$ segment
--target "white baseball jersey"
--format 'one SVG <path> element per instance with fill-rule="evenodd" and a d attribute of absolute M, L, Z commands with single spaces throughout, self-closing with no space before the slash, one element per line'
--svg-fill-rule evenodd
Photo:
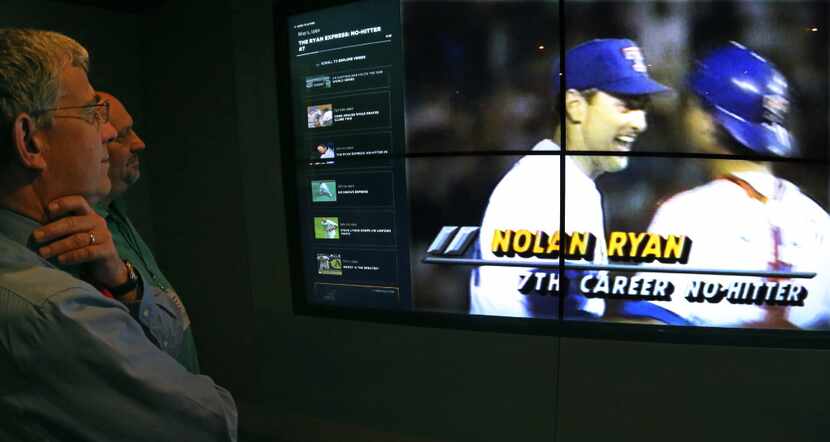
<path fill-rule="evenodd" d="M 333 114 L 332 110 L 328 110 L 323 113 L 321 118 L 320 119 L 320 126 L 328 126 L 332 124 L 333 120 Z"/>
<path fill-rule="evenodd" d="M 330 269 L 330 258 L 327 256 L 318 256 L 319 267 L 319 271 L 325 271 Z"/>
<path fill-rule="evenodd" d="M 326 196 L 333 197 L 332 193 L 325 182 L 321 183 L 320 184 L 318 190 L 318 194 L 322 196 L 324 195 Z"/>
<path fill-rule="evenodd" d="M 470 292 L 470 312 L 476 314 L 520 317 L 549 316 L 534 310 L 532 297 L 543 297 L 537 294 L 525 295 L 518 290 L 521 277 L 533 269 L 532 263 L 540 259 L 535 257 L 497 257 L 490 251 L 495 229 L 542 231 L 550 235 L 560 229 L 560 155 L 529 155 L 520 159 L 498 184 L 491 195 L 482 221 L 478 243 L 482 259 L 527 262 L 529 267 L 509 267 L 483 266 L 472 272 Z M 594 182 L 571 159 L 565 158 L 566 187 L 565 231 L 569 233 L 576 231 L 593 233 L 597 240 L 596 244 L 595 263 L 607 263 L 602 207 L 600 194 Z M 601 315 L 604 310 L 604 300 L 591 298 L 581 309 L 595 315 Z M 560 147 L 550 140 L 543 140 L 534 147 L 533 151 L 557 151 Z M 556 314 L 556 310 L 548 312 L 551 316 Z"/>
<path fill-rule="evenodd" d="M 308 122 L 308 128 L 315 128 L 320 126 L 320 120 L 323 115 L 322 111 L 316 108 L 307 113 Z"/>
<path fill-rule="evenodd" d="M 333 239 L 337 237 L 338 233 L 338 227 L 337 223 L 329 219 L 326 219 L 320 222 L 324 227 L 327 237 L 328 238 Z"/>
<path fill-rule="evenodd" d="M 679 194 L 666 201 L 658 210 L 648 230 L 660 234 L 685 235 L 693 240 L 687 267 L 768 271 L 818 272 L 816 278 L 781 281 L 800 284 L 809 291 L 803 306 L 787 306 L 785 319 L 801 328 L 830 328 L 830 219 L 828 214 L 794 185 L 765 172 L 743 172 L 721 179 Z M 736 327 L 764 320 L 767 314 L 764 305 L 733 304 L 724 299 L 717 303 L 686 301 L 685 296 L 695 280 L 728 284 L 740 281 L 763 283 L 766 279 L 730 276 L 654 274 L 648 276 L 671 280 L 676 289 L 671 301 L 651 301 L 657 305 L 669 309 L 695 325 Z"/>

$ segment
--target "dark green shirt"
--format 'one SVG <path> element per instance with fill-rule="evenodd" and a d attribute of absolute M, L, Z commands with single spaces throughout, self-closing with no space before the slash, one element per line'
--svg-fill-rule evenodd
<path fill-rule="evenodd" d="M 98 204 L 95 209 L 107 222 L 120 257 L 128 261 L 136 267 L 141 275 L 149 275 L 149 279 L 142 282 L 151 286 L 157 305 L 169 315 L 161 326 L 162 332 L 155 339 L 158 346 L 173 357 L 192 373 L 196 374 L 200 372 L 196 348 L 189 317 L 180 298 L 158 265 L 151 250 L 130 221 L 126 213 L 126 205 L 122 200 L 115 200 L 107 207 Z"/>

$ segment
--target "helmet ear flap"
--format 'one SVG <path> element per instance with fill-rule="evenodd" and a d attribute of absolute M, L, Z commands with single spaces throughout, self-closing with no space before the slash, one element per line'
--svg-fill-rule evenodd
<path fill-rule="evenodd" d="M 767 94 L 762 97 L 762 119 L 769 124 L 776 124 L 781 126 L 785 125 L 790 106 L 790 101 L 786 96 L 774 94 Z"/>

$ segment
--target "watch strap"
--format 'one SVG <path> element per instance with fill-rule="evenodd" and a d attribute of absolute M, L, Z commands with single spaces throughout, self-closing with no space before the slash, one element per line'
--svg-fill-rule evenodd
<path fill-rule="evenodd" d="M 127 268 L 128 272 L 128 278 L 126 282 L 122 284 L 115 287 L 108 288 L 108 290 L 113 296 L 117 297 L 128 293 L 138 287 L 139 281 L 139 277 L 133 265 L 128 261 L 124 259 L 124 263 Z"/>

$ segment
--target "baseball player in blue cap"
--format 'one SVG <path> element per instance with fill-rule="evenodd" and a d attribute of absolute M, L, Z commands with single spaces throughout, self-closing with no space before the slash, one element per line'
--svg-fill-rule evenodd
<path fill-rule="evenodd" d="M 533 149 L 537 152 L 558 151 L 563 137 L 568 151 L 607 151 L 612 156 L 583 156 L 565 157 L 565 216 L 566 234 L 574 231 L 592 233 L 597 240 L 594 263 L 606 263 L 604 225 L 600 194 L 593 180 L 602 173 L 619 171 L 627 167 L 627 158 L 612 155 L 619 152 L 628 152 L 637 138 L 647 127 L 645 106 L 650 95 L 670 91 L 667 87 L 651 79 L 641 50 L 633 41 L 625 39 L 596 39 L 567 50 L 564 69 L 560 75 L 559 63 L 554 64 L 554 93 L 559 95 L 561 74 L 567 91 L 559 100 L 559 111 L 564 114 L 565 127 L 557 123 L 553 138 L 540 141 Z M 525 230 L 552 235 L 560 229 L 560 155 L 527 155 L 519 160 L 498 184 L 492 193 L 482 221 L 477 251 L 484 260 L 527 262 L 528 267 L 483 266 L 473 270 L 470 285 L 470 312 L 474 314 L 525 317 L 558 317 L 558 299 L 551 290 L 519 290 L 521 284 L 531 275 L 539 275 L 539 270 L 533 267 L 537 257 L 498 257 L 490 250 L 495 230 Z M 572 295 L 567 298 L 565 316 L 598 317 L 604 312 L 604 300 Z M 547 270 L 548 276 L 558 278 L 557 271 Z"/>
<path fill-rule="evenodd" d="M 788 157 L 796 154 L 796 146 L 786 126 L 789 103 L 788 82 L 772 63 L 738 43 L 733 42 L 716 50 L 696 64 L 688 80 L 689 95 L 684 106 L 684 125 L 686 134 L 694 149 L 710 153 L 741 155 L 741 159 L 716 159 L 709 162 L 712 182 L 673 196 L 659 207 L 649 228 L 653 233 L 686 235 L 694 241 L 686 266 L 693 267 L 759 271 L 818 272 L 816 278 L 797 280 L 719 276 L 681 275 L 660 277 L 670 279 L 676 288 L 671 301 L 632 303 L 624 307 L 627 315 L 652 318 L 664 323 L 732 327 L 830 329 L 830 273 L 826 270 L 830 257 L 830 216 L 793 184 L 774 175 L 769 163 L 752 159 L 753 156 Z M 751 293 L 740 288 L 758 286 L 765 283 L 776 283 L 787 288 L 777 301 L 797 291 L 796 297 L 804 297 L 802 305 L 770 305 L 769 299 L 746 302 Z M 695 281 L 736 289 L 717 303 L 688 296 Z"/>

